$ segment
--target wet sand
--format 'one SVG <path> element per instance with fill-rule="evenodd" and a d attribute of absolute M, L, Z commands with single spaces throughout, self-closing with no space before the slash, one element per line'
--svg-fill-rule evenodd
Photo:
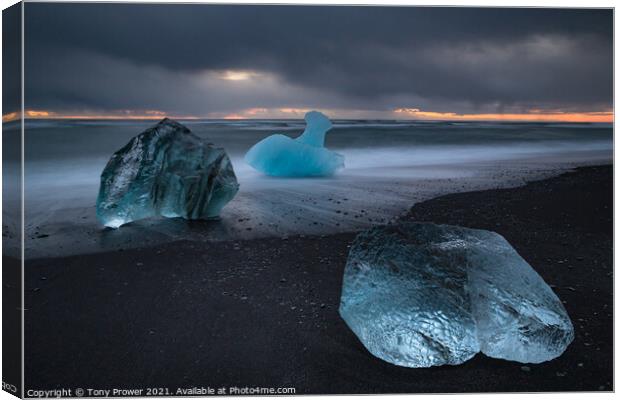
<path fill-rule="evenodd" d="M 26 261 L 26 389 L 80 388 L 166 388 L 171 395 L 179 388 L 204 387 L 294 387 L 297 394 L 534 391 L 612 390 L 613 337 L 612 166 L 581 168 L 561 176 L 514 188 L 455 194 L 416 204 L 405 218 L 489 229 L 504 235 L 553 288 L 563 302 L 575 326 L 576 339 L 561 357 L 539 365 L 524 365 L 478 355 L 463 365 L 418 369 L 393 366 L 370 355 L 338 316 L 342 272 L 354 233 L 217 242 L 181 241 L 143 248 L 123 249 L 96 254 L 30 260 Z"/>

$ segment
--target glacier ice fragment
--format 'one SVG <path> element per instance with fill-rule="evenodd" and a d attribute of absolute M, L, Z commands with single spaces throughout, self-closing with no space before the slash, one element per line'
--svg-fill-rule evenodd
<path fill-rule="evenodd" d="M 404 223 L 371 229 L 358 235 L 351 248 L 344 273 L 340 310 L 342 318 L 372 354 L 393 364 L 409 367 L 423 367 L 463 363 L 480 351 L 489 356 L 526 363 L 538 363 L 550 360 L 562 354 L 574 337 L 573 326 L 561 302 L 544 281 L 502 236 L 494 232 L 426 223 Z"/>
<path fill-rule="evenodd" d="M 180 123 L 166 118 L 147 130 L 131 139 L 129 143 L 112 155 L 102 173 L 97 205 L 97 217 L 104 226 L 115 228 L 135 220 L 156 216 L 173 217 L 181 217 L 187 219 L 209 219 L 217 217 L 224 206 L 235 196 L 239 187 L 231 162 L 224 149 L 215 147 L 201 139 Z"/>
<path fill-rule="evenodd" d="M 344 167 L 344 156 L 324 148 L 325 135 L 332 126 L 331 122 L 323 113 L 312 111 L 305 114 L 306 128 L 300 136 L 294 139 L 281 134 L 275 134 L 268 137 L 255 144 L 246 154 L 245 159 L 248 164 L 257 170 L 272 176 L 300 177 L 309 176 L 328 176 L 333 174 L 339 169 Z"/>

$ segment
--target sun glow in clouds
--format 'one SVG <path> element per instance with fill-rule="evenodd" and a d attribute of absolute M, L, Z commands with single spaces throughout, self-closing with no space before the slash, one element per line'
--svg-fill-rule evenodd
<path fill-rule="evenodd" d="M 596 122 L 609 123 L 613 122 L 614 117 L 613 112 L 572 112 L 531 110 L 527 113 L 498 113 L 462 114 L 451 112 L 441 112 L 425 111 L 415 108 L 399 108 L 394 110 L 396 117 L 405 116 L 416 119 L 427 120 L 479 121 L 507 121 L 552 122 Z"/>
<path fill-rule="evenodd" d="M 17 112 L 12 112 L 10 113 L 9 113 L 2 115 L 2 122 L 8 122 L 20 119 L 21 117 L 21 113 Z"/>
<path fill-rule="evenodd" d="M 216 119 L 266 119 L 275 118 L 294 119 L 303 118 L 306 112 L 310 111 L 310 109 L 302 108 L 263 108 L 257 107 L 255 108 L 251 108 L 230 113 L 221 113 L 217 112 L 208 114 L 207 118 Z"/>
<path fill-rule="evenodd" d="M 244 81 L 249 80 L 253 78 L 259 77 L 261 74 L 252 71 L 234 70 L 226 70 L 218 73 L 216 75 L 219 79 L 231 81 Z"/>
<path fill-rule="evenodd" d="M 461 121 L 511 121 L 534 122 L 571 122 L 612 123 L 614 119 L 613 111 L 589 112 L 575 112 L 549 111 L 534 109 L 524 113 L 463 113 L 426 111 L 415 108 L 398 108 L 391 111 L 382 111 L 327 109 L 319 109 L 331 118 L 360 119 L 403 119 Z M 204 115 L 195 115 L 171 113 L 160 110 L 116 110 L 105 113 L 101 113 L 90 111 L 81 111 L 62 113 L 49 110 L 25 110 L 24 119 L 99 119 L 120 120 L 124 119 L 147 120 L 157 120 L 167 117 L 175 119 L 269 119 L 273 118 L 294 119 L 301 119 L 309 109 L 305 108 L 286 107 L 274 108 L 255 107 L 229 112 L 211 112 Z M 21 113 L 13 112 L 2 115 L 3 123 L 21 119 Z"/>
<path fill-rule="evenodd" d="M 158 110 L 116 110 L 109 113 L 103 114 L 92 112 L 58 113 L 53 111 L 33 110 L 26 110 L 24 114 L 25 119 L 90 119 L 95 120 L 99 119 L 114 120 L 159 120 L 166 117 L 174 119 L 198 119 L 195 116 L 187 115 L 172 114 Z M 21 118 L 21 113 L 17 112 L 2 115 L 3 122 L 8 122 Z"/>

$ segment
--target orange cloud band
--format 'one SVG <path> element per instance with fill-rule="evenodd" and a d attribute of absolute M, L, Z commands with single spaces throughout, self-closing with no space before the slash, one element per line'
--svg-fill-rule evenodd
<path fill-rule="evenodd" d="M 198 119 L 198 117 L 192 116 L 188 116 L 170 115 L 165 112 L 156 110 L 136 111 L 127 110 L 119 113 L 109 114 L 61 114 L 56 112 L 39 110 L 26 110 L 24 114 L 25 119 L 96 119 L 119 120 L 125 119 L 148 120 L 158 120 L 166 117 L 178 119 Z M 4 114 L 2 117 L 3 122 L 8 122 L 21 118 L 21 112 L 11 112 L 13 113 Z"/>
<path fill-rule="evenodd" d="M 385 118 L 402 118 L 426 120 L 467 121 L 507 121 L 540 122 L 590 122 L 613 123 L 614 115 L 612 111 L 592 112 L 547 112 L 540 110 L 532 110 L 526 113 L 497 113 L 463 114 L 451 112 L 443 112 L 425 111 L 415 108 L 398 108 L 387 114 Z M 111 114 L 61 114 L 56 112 L 43 110 L 27 110 L 23 116 L 27 119 L 99 119 L 116 120 L 125 119 L 148 120 L 156 120 L 166 117 L 178 119 L 199 119 L 204 117 L 186 115 L 171 115 L 159 110 L 148 110 L 142 111 L 126 110 Z M 216 113 L 210 114 L 205 118 L 241 119 L 283 117 L 292 118 L 302 118 L 307 109 L 297 108 L 280 108 L 276 109 L 252 108 L 235 113 L 223 114 Z M 1 116 L 4 123 L 22 118 L 20 112 L 12 112 Z M 338 118 L 339 111 L 322 110 L 334 118 Z"/>
<path fill-rule="evenodd" d="M 614 118 L 613 112 L 591 112 L 579 113 L 557 112 L 546 112 L 537 110 L 527 113 L 500 113 L 494 114 L 490 113 L 472 114 L 461 114 L 449 112 L 440 112 L 424 111 L 413 108 L 398 108 L 393 111 L 398 115 L 405 115 L 412 118 L 427 120 L 442 120 L 465 121 L 518 121 L 541 122 L 602 122 L 609 123 L 613 122 Z"/>

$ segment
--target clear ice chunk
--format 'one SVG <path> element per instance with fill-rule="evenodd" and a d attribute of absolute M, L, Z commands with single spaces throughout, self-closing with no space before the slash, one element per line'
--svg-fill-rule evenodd
<path fill-rule="evenodd" d="M 480 351 L 491 357 L 527 363 L 538 363 L 550 360 L 561 355 L 574 338 L 573 326 L 561 302 L 545 282 L 502 236 L 494 232 L 426 223 L 405 223 L 371 229 L 358 235 L 351 248 L 345 269 L 339 314 L 372 355 L 394 364 L 414 368 L 463 363 Z"/>
<path fill-rule="evenodd" d="M 222 209 L 237 193 L 239 186 L 231 162 L 224 149 L 215 147 L 201 139 L 180 123 L 166 118 L 137 136 L 131 139 L 129 143 L 112 155 L 102 173 L 99 194 L 97 200 L 97 217 L 104 226 L 115 228 L 132 221 L 155 216 L 180 217 L 187 219 L 211 219 L 217 217 Z"/>
<path fill-rule="evenodd" d="M 286 177 L 325 176 L 333 175 L 337 170 L 344 167 L 344 156 L 324 148 L 325 135 L 332 126 L 331 122 L 323 113 L 312 111 L 305 114 L 306 130 L 296 140 L 281 134 L 272 135 L 257 143 L 246 153 L 245 160 L 250 166 L 267 175 Z"/>

